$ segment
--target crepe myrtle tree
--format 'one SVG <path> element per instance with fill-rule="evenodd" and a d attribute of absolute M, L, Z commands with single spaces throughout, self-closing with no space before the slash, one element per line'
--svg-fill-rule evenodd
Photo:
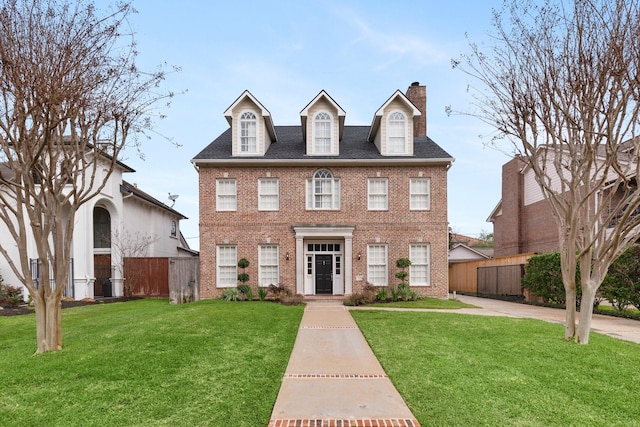
<path fill-rule="evenodd" d="M 524 160 L 525 168 L 531 171 L 554 216 L 558 231 L 563 286 L 566 293 L 565 339 L 588 344 L 594 299 L 611 263 L 637 240 L 640 227 L 640 193 L 637 189 L 640 147 L 638 128 L 640 117 L 640 9 L 637 0 L 612 0 L 536 1 L 506 0 L 502 9 L 494 12 L 493 29 L 488 46 L 470 42 L 470 52 L 452 64 L 465 71 L 474 83 L 470 85 L 476 109 L 468 112 L 496 129 L 492 143 L 497 146 L 504 143 Z M 576 273 L 578 268 L 582 292 L 579 315 L 576 311 Z"/>
<path fill-rule="evenodd" d="M 19 256 L 12 258 L 6 246 L 0 248 L 10 267 L 28 290 L 35 304 L 37 353 L 62 349 L 61 320 L 61 299 L 68 276 L 76 211 L 101 191 L 112 173 L 125 146 L 139 147 L 141 136 L 151 129 L 154 118 L 160 116 L 158 109 L 166 105 L 173 94 L 162 92 L 159 87 L 165 77 L 165 69 L 151 73 L 141 72 L 136 65 L 136 50 L 133 36 L 128 27 L 128 17 L 135 12 L 129 3 L 118 2 L 106 11 L 98 10 L 92 1 L 54 0 L 5 0 L 0 8 L 0 217 L 13 240 Z M 31 278 L 27 245 L 30 234 L 41 265 L 39 287 L 35 286 Z"/>

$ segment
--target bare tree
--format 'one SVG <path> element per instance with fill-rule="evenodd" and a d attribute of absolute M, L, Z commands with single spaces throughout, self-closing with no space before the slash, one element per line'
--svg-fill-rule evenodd
<path fill-rule="evenodd" d="M 125 277 L 124 270 L 124 260 L 128 257 L 146 257 L 150 246 L 155 242 L 159 241 L 159 237 L 155 234 L 151 234 L 139 231 L 139 230 L 132 233 L 124 229 L 124 223 L 112 233 L 111 244 L 115 253 L 119 254 L 120 261 L 115 265 L 123 279 L 123 291 L 125 296 L 131 296 L 133 289 L 138 285 L 139 277 Z"/>
<path fill-rule="evenodd" d="M 640 139 L 636 138 L 640 109 L 638 101 L 640 94 L 640 12 L 637 1 L 607 0 L 544 1 L 540 2 L 508 0 L 501 11 L 494 11 L 492 43 L 487 49 L 471 42 L 470 53 L 454 63 L 481 84 L 473 88 L 477 110 L 471 113 L 497 129 L 496 140 L 505 139 L 522 155 L 550 206 L 558 227 L 563 281 L 567 298 L 565 338 L 588 344 L 595 295 L 613 261 L 638 238 L 640 193 L 637 189 L 640 146 Z M 579 268 L 582 293 L 578 325 L 576 329 L 576 272 Z"/>
<path fill-rule="evenodd" d="M 134 11 L 128 3 L 118 3 L 108 12 L 98 11 L 92 1 L 56 0 L 5 0 L 0 10 L 0 162 L 4 163 L 0 177 L 0 216 L 17 246 L 19 257 L 12 260 L 6 247 L 0 247 L 11 268 L 31 294 L 35 305 L 37 329 L 37 352 L 61 350 L 61 299 L 68 277 L 76 210 L 103 189 L 125 145 L 138 145 L 135 137 L 150 129 L 156 104 L 172 94 L 159 94 L 157 90 L 165 75 L 164 70 L 149 74 L 141 72 L 135 65 L 136 52 L 132 34 L 126 29 L 127 19 Z M 42 266 L 39 287 L 35 286 L 31 279 L 27 241 L 31 234 Z"/>

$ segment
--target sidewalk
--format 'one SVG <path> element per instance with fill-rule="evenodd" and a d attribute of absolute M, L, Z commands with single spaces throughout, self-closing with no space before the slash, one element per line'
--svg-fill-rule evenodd
<path fill-rule="evenodd" d="M 272 414 L 269 427 L 342 427 L 359 426 L 379 427 L 383 426 L 414 427 L 420 426 L 385 373 L 345 306 L 339 301 L 311 301 L 306 306 L 294 346 Z"/>

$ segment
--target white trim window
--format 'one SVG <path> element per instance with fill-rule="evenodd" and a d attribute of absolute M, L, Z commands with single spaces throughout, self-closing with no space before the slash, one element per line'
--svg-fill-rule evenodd
<path fill-rule="evenodd" d="M 402 112 L 396 111 L 391 113 L 388 120 L 387 139 L 387 152 L 390 154 L 407 154 L 406 133 L 406 117 Z"/>
<path fill-rule="evenodd" d="M 319 170 L 314 174 L 313 178 L 307 180 L 307 209 L 314 210 L 336 210 L 340 209 L 340 180 L 333 177 L 332 173 L 327 170 Z"/>
<path fill-rule="evenodd" d="M 216 211 L 237 211 L 237 200 L 236 179 L 223 178 L 225 179 L 216 179 Z"/>
<path fill-rule="evenodd" d="M 279 250 L 277 245 L 259 245 L 259 276 L 258 280 L 260 286 L 266 286 L 279 283 Z"/>
<path fill-rule="evenodd" d="M 415 286 L 430 286 L 430 244 L 410 244 L 409 257 L 411 261 L 411 265 L 409 268 L 409 284 Z"/>
<path fill-rule="evenodd" d="M 371 244 L 367 246 L 367 281 L 372 284 L 378 286 L 388 286 L 388 266 L 387 245 L 383 244 Z"/>
<path fill-rule="evenodd" d="M 332 118 L 330 114 L 326 112 L 319 112 L 314 116 L 313 137 L 313 150 L 314 154 L 330 154 L 332 151 Z"/>
<path fill-rule="evenodd" d="M 258 211 L 279 211 L 279 178 L 260 178 L 258 184 Z"/>
<path fill-rule="evenodd" d="M 368 210 L 388 210 L 388 178 L 368 178 Z"/>
<path fill-rule="evenodd" d="M 216 285 L 218 288 L 227 287 L 233 287 L 237 286 L 237 249 L 236 245 L 217 245 L 217 254 L 216 258 L 217 262 L 216 268 L 217 274 L 217 280 Z"/>
<path fill-rule="evenodd" d="M 253 112 L 247 111 L 242 114 L 240 118 L 240 137 L 239 152 L 245 154 L 253 154 L 257 153 L 257 117 Z"/>
<path fill-rule="evenodd" d="M 410 181 L 410 210 L 430 210 L 430 178 L 411 178 Z"/>

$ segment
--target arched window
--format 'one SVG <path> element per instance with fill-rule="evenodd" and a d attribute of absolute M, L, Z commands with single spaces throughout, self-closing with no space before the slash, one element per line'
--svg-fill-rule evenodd
<path fill-rule="evenodd" d="M 104 207 L 95 207 L 93 213 L 93 224 L 94 248 L 111 248 L 111 221 L 109 212 Z"/>
<path fill-rule="evenodd" d="M 388 128 L 387 132 L 388 136 L 387 149 L 388 153 L 401 154 L 406 153 L 406 116 L 401 112 L 396 111 L 389 116 L 388 123 Z"/>
<path fill-rule="evenodd" d="M 307 181 L 307 209 L 332 210 L 340 209 L 340 180 L 334 178 L 330 171 L 326 170 L 319 170 L 314 174 L 313 178 Z"/>
<path fill-rule="evenodd" d="M 242 114 L 240 118 L 240 153 L 257 153 L 257 120 L 256 115 L 252 112 L 249 111 Z"/>
<path fill-rule="evenodd" d="M 325 112 L 319 112 L 314 119 L 314 145 L 313 150 L 315 154 L 331 153 L 332 116 Z"/>

